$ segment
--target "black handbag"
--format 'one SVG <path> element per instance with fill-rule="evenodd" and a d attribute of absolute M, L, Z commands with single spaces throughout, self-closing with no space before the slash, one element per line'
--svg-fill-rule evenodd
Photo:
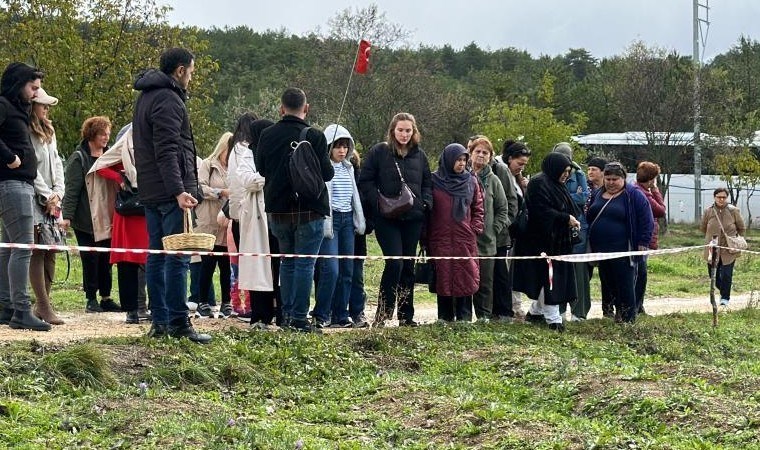
<path fill-rule="evenodd" d="M 378 210 L 383 217 L 391 219 L 396 219 L 413 208 L 415 196 L 405 181 L 399 167 L 397 162 L 394 160 L 401 182 L 401 191 L 399 195 L 395 197 L 390 197 L 383 195 L 378 189 Z"/>
<path fill-rule="evenodd" d="M 127 178 L 123 177 L 125 187 L 117 192 L 115 202 L 115 211 L 124 216 L 145 216 L 145 211 L 144 206 L 140 201 L 137 189 L 133 188 Z"/>
<path fill-rule="evenodd" d="M 35 244 L 46 245 L 66 245 L 65 233 L 61 230 L 54 217 L 46 214 L 44 216 L 43 222 L 35 225 L 34 232 L 34 236 Z"/>
<path fill-rule="evenodd" d="M 436 278 L 435 261 L 427 259 L 427 251 L 424 247 L 420 247 L 415 264 L 415 283 L 418 284 L 427 285 L 429 292 L 434 293 L 436 292 Z"/>

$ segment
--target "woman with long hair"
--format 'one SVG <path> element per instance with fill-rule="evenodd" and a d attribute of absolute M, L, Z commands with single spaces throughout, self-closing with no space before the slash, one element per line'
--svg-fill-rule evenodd
<path fill-rule="evenodd" d="M 32 99 L 32 112 L 30 126 L 30 135 L 37 159 L 37 177 L 34 183 L 35 194 L 34 217 L 36 226 L 40 225 L 46 220 L 59 220 L 61 205 L 65 190 L 63 164 L 58 152 L 55 130 L 48 116 L 49 108 L 58 104 L 58 99 L 49 95 L 40 87 L 36 97 Z M 33 311 L 36 316 L 53 325 L 60 325 L 65 323 L 55 312 L 52 306 L 50 295 L 55 272 L 56 252 L 49 250 L 33 250 L 29 269 L 30 283 L 36 299 Z"/>
<path fill-rule="evenodd" d="M 412 114 L 402 112 L 395 115 L 389 125 L 386 141 L 376 144 L 367 152 L 359 182 L 361 192 L 369 204 L 369 210 L 365 211 L 374 221 L 377 240 L 385 256 L 402 256 L 406 259 L 386 259 L 381 280 L 375 322 L 377 326 L 384 326 L 398 305 L 399 326 L 415 326 L 413 297 L 414 277 L 414 261 L 426 213 L 431 210 L 433 205 L 431 173 L 427 156 L 419 145 L 421 139 L 415 118 Z M 400 195 L 404 182 L 411 189 L 414 198 L 412 208 L 398 217 L 385 217 L 379 209 L 378 196 L 395 197 Z"/>
<path fill-rule="evenodd" d="M 219 139 L 213 151 L 200 165 L 198 171 L 198 176 L 204 199 L 195 209 L 197 220 L 197 232 L 216 235 L 213 252 L 227 252 L 226 228 L 219 225 L 217 218 L 225 201 L 229 198 L 228 177 L 228 163 L 230 147 L 233 134 L 225 131 Z M 213 275 L 216 267 L 219 267 L 221 294 L 221 303 L 219 311 L 225 317 L 232 315 L 230 284 L 231 269 L 229 256 L 221 256 L 201 255 L 201 270 L 199 284 L 199 301 L 198 312 L 203 316 L 211 316 L 211 299 L 208 294 L 213 285 Z"/>

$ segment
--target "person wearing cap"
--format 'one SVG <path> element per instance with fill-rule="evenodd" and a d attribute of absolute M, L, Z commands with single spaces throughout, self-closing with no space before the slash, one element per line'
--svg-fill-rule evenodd
<path fill-rule="evenodd" d="M 35 150 L 31 142 L 29 127 L 30 123 L 31 103 L 40 88 L 44 74 L 36 69 L 23 63 L 16 62 L 10 64 L 4 71 L 0 80 L 0 224 L 2 228 L 2 239 L 4 243 L 33 244 L 34 225 L 33 186 L 37 173 L 37 160 Z M 31 312 L 30 296 L 28 291 L 29 269 L 32 251 L 28 249 L 0 247 L 0 324 L 8 324 L 11 328 L 50 331 L 51 325 L 38 318 Z"/>
<path fill-rule="evenodd" d="M 634 186 L 626 182 L 626 171 L 623 165 L 617 162 L 611 162 L 604 167 L 604 186 L 593 195 L 587 216 L 589 223 L 589 244 L 592 252 L 626 252 L 638 250 L 646 250 L 651 240 L 653 229 L 653 218 L 649 203 L 643 193 Z M 626 256 L 599 261 L 599 274 L 603 292 L 607 291 L 612 295 L 617 312 L 616 320 L 631 323 L 635 321 L 638 311 L 634 289 L 638 264 L 642 258 L 638 256 Z"/>
<path fill-rule="evenodd" d="M 662 195 L 657 186 L 657 179 L 660 173 L 660 168 L 657 164 L 647 161 L 643 161 L 638 164 L 636 175 L 637 181 L 635 185 L 646 197 L 651 208 L 654 220 L 654 227 L 651 240 L 648 247 L 654 250 L 658 249 L 658 238 L 659 228 L 658 219 L 666 217 L 666 206 Z M 647 257 L 644 256 L 638 266 L 638 271 L 635 288 L 638 310 L 638 314 L 646 314 L 643 305 L 647 282 Z"/>
<path fill-rule="evenodd" d="M 570 144 L 566 142 L 560 142 L 554 146 L 553 151 L 567 156 L 571 161 L 571 172 L 565 185 L 573 201 L 579 211 L 583 211 L 589 194 L 587 180 L 580 166 L 572 160 L 573 150 Z M 573 263 L 573 268 L 575 272 L 577 295 L 577 299 L 571 306 L 571 321 L 581 321 L 586 319 L 591 306 L 589 274 L 586 268 L 587 263 Z M 586 236 L 588 227 L 584 214 L 579 214 L 578 218 L 580 225 L 578 232 L 580 241 L 572 246 L 572 254 L 582 254 L 586 252 L 587 248 Z M 564 314 L 564 306 L 560 310 Z"/>
<path fill-rule="evenodd" d="M 32 101 L 32 113 L 30 125 L 30 136 L 37 160 L 37 175 L 34 182 L 35 199 L 34 208 L 34 224 L 39 225 L 46 221 L 46 217 L 53 217 L 55 221 L 60 218 L 61 203 L 65 190 L 63 164 L 58 152 L 55 130 L 48 116 L 49 108 L 58 104 L 58 98 L 48 95 L 41 87 Z M 29 271 L 30 283 L 36 298 L 33 311 L 37 317 L 53 325 L 60 325 L 65 323 L 55 312 L 51 304 L 50 293 L 55 273 L 56 251 L 36 249 L 32 253 Z"/>

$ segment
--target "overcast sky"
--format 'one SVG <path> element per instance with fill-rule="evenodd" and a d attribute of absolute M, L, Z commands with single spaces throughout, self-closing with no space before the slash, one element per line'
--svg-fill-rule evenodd
<path fill-rule="evenodd" d="M 621 54 L 635 39 L 687 55 L 692 55 L 692 0 L 442 0 L 435 1 L 391 0 L 324 0 L 318 1 L 288 0 L 284 1 L 208 0 L 162 0 L 175 9 L 169 15 L 169 21 L 174 24 L 196 25 L 204 28 L 245 25 L 257 31 L 285 29 L 297 35 L 318 29 L 326 29 L 327 20 L 338 12 L 350 7 L 365 7 L 374 2 L 388 19 L 412 31 L 411 45 L 441 46 L 448 43 L 456 49 L 473 42 L 485 49 L 512 47 L 529 51 L 534 56 L 563 54 L 570 48 L 586 48 L 595 58 Z M 709 3 L 709 29 L 704 55 L 706 60 L 729 49 L 743 35 L 760 40 L 760 0 L 700 0 L 702 4 Z"/>

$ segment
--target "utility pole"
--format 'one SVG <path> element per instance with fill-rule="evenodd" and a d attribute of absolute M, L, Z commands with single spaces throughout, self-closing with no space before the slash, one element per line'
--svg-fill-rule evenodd
<path fill-rule="evenodd" d="M 702 22 L 709 28 L 709 11 L 708 0 L 703 0 L 705 4 L 701 4 L 699 0 L 693 0 L 693 61 L 695 70 L 694 91 L 694 133 L 693 137 L 694 159 L 694 180 L 695 202 L 695 221 L 697 224 L 701 220 L 702 208 L 701 176 L 702 174 L 700 121 L 701 117 L 700 94 L 700 74 L 701 68 L 700 41 L 703 49 L 705 43 L 702 39 Z M 703 20 L 699 15 L 704 11 L 705 18 Z M 704 37 L 706 40 L 706 32 Z"/>

